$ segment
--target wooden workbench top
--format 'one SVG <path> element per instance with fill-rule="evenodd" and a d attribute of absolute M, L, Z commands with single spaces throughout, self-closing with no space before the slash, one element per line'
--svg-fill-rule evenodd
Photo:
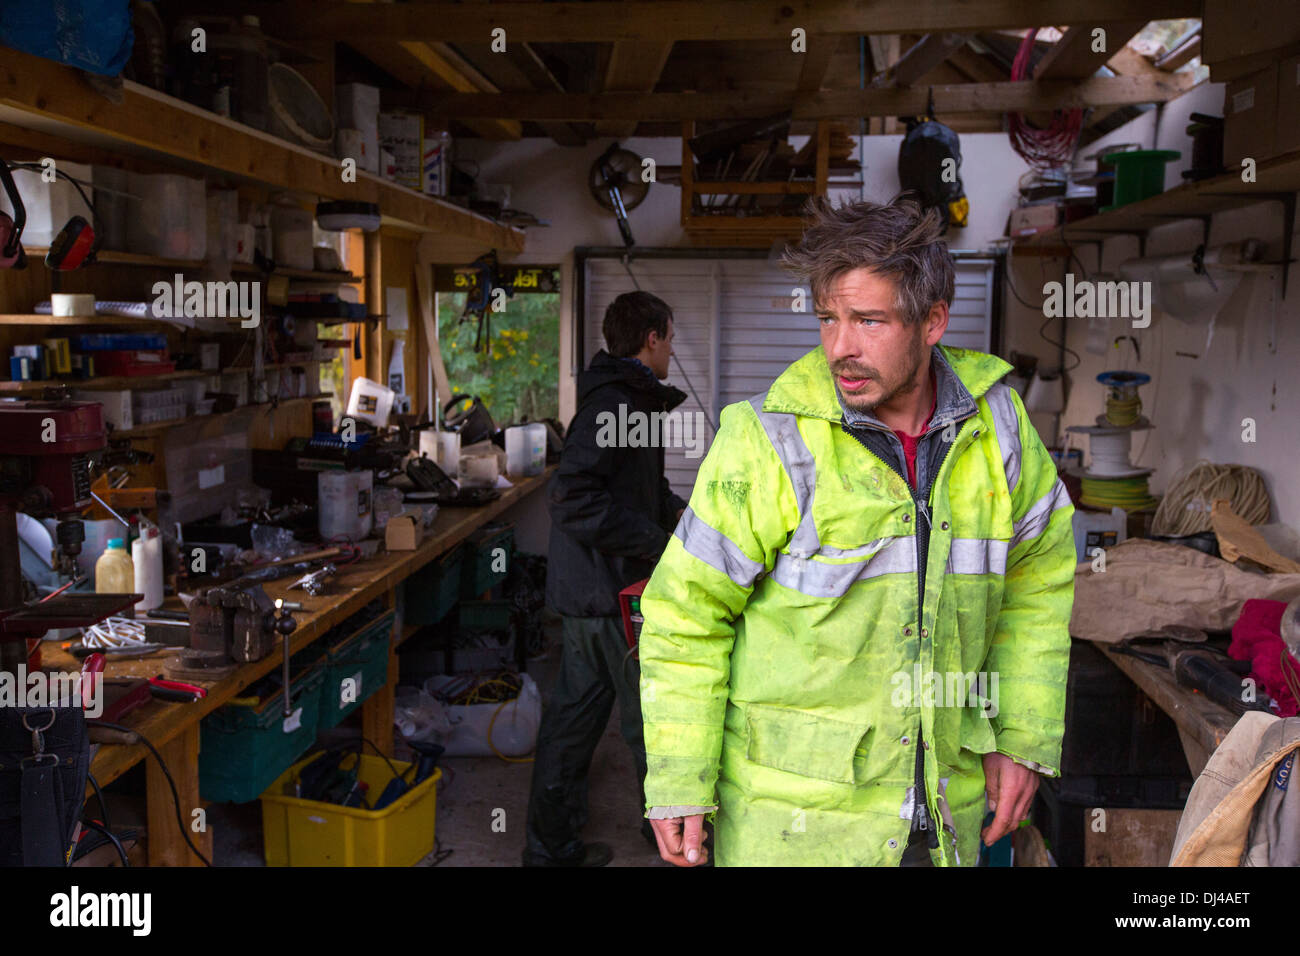
<path fill-rule="evenodd" d="M 270 597 L 303 603 L 304 610 L 293 613 L 298 626 L 291 638 L 291 652 L 296 653 L 375 598 L 379 597 L 547 482 L 553 468 L 549 468 L 540 476 L 523 479 L 493 502 L 478 508 L 442 508 L 418 550 L 384 553 L 342 568 L 329 582 L 329 593 L 314 597 L 301 590 L 288 590 L 298 574 L 262 585 Z M 195 681 L 209 690 L 206 697 L 194 703 L 177 703 L 154 700 L 126 716 L 122 723 L 141 733 L 158 748 L 283 663 L 278 650 L 262 660 L 239 667 L 226 678 L 211 682 Z M 90 768 L 101 786 L 113 781 L 149 753 L 142 745 L 100 745 Z M 116 661 L 110 660 L 105 671 L 105 677 L 154 677 L 162 673 L 164 661 L 180 649 L 168 649 L 146 658 Z M 68 671 L 79 670 L 80 662 L 50 641 L 42 646 L 44 667 Z"/>

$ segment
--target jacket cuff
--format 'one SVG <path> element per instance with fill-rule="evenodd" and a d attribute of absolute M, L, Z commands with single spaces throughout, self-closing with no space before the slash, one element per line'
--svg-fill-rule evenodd
<path fill-rule="evenodd" d="M 678 805 L 663 807 L 652 807 L 645 814 L 645 819 L 668 819 L 679 818 L 696 815 L 702 815 L 714 812 L 719 808 L 715 806 L 707 806 Z"/>
<path fill-rule="evenodd" d="M 1008 757 L 1017 763 L 1045 776 L 1052 777 L 1056 776 L 1055 770 L 1028 759 L 1018 757 L 1012 754 L 999 751 L 1001 754 Z"/>

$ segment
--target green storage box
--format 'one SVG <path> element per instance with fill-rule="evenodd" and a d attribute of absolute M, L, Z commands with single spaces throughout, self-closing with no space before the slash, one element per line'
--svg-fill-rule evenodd
<path fill-rule="evenodd" d="M 319 730 L 329 729 L 336 726 L 387 682 L 388 658 L 395 612 L 389 611 L 329 647 L 323 666 L 325 676 L 320 698 Z"/>
<path fill-rule="evenodd" d="M 281 692 L 254 707 L 227 703 L 203 719 L 200 729 L 199 777 L 200 793 L 204 799 L 219 802 L 248 802 L 256 799 L 315 742 L 320 712 L 320 694 L 324 679 L 324 669 L 314 665 L 291 681 L 291 716 L 285 717 Z"/>
<path fill-rule="evenodd" d="M 455 606 L 460 596 L 464 548 L 458 545 L 408 578 L 404 584 L 405 624 L 416 626 L 427 626 L 440 623 Z"/>
<path fill-rule="evenodd" d="M 470 536 L 465 543 L 465 555 L 463 563 L 461 595 L 463 599 L 474 599 L 506 579 L 510 560 L 514 552 L 514 526 L 487 526 Z M 502 562 L 493 557 L 497 549 L 504 549 L 507 559 Z"/>
<path fill-rule="evenodd" d="M 1165 169 L 1167 163 L 1179 159 L 1181 154 L 1177 151 L 1167 150 L 1136 150 L 1114 152 L 1102 156 L 1099 161 L 1102 165 L 1114 166 L 1115 171 L 1114 197 L 1111 205 L 1100 210 L 1105 211 L 1149 198 L 1164 191 Z"/>

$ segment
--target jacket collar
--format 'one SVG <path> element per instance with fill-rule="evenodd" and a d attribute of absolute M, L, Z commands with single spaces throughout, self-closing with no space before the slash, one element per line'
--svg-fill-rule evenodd
<path fill-rule="evenodd" d="M 936 378 L 936 406 L 930 427 L 943 427 L 952 422 L 963 420 L 976 412 L 976 400 L 1012 369 L 1011 365 L 998 357 L 976 351 L 936 345 L 931 350 L 932 372 Z M 839 422 L 845 420 L 852 424 L 871 424 L 885 428 L 873 415 L 850 412 L 843 408 L 823 351 L 820 346 L 791 364 L 777 379 L 767 393 L 762 410 L 769 412 L 782 412 Z"/>

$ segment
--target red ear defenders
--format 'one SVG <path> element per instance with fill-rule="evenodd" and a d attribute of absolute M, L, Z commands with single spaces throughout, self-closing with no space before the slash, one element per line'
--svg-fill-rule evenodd
<path fill-rule="evenodd" d="M 2 184 L 13 210 L 13 216 L 0 211 L 0 268 L 26 268 L 26 257 L 21 245 L 21 234 L 26 221 L 25 209 L 7 164 L 0 158 L 0 184 Z"/>
<path fill-rule="evenodd" d="M 48 268 L 59 271 L 70 271 L 92 262 L 99 245 L 96 230 L 84 217 L 73 216 L 55 238 L 46 254 L 45 263 Z M 14 218 L 0 212 L 0 268 L 26 268 L 26 257 L 20 241 L 26 218 L 25 209 L 7 164 L 0 159 L 0 180 L 14 210 Z M 96 211 L 79 183 L 62 174 L 73 185 L 94 216 Z"/>

